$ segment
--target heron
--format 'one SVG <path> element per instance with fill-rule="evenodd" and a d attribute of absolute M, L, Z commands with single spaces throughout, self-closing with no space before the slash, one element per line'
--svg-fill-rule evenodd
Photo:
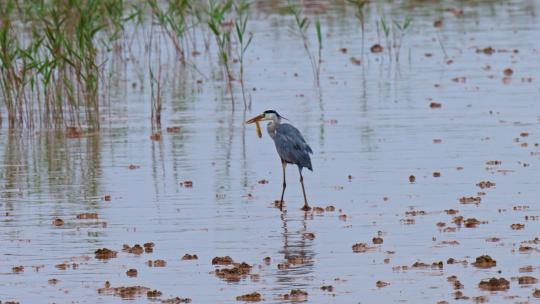
<path fill-rule="evenodd" d="M 286 119 L 274 110 L 266 110 L 261 114 L 246 121 L 247 124 L 256 123 L 260 121 L 269 121 L 267 125 L 267 131 L 269 135 L 273 140 L 278 154 L 281 160 L 283 176 L 282 190 L 280 202 L 280 209 L 282 208 L 284 195 L 286 187 L 286 168 L 287 164 L 297 165 L 299 171 L 300 179 L 304 201 L 304 205 L 302 210 L 307 211 L 311 209 L 308 204 L 303 180 L 302 169 L 306 168 L 313 172 L 310 156 L 313 152 L 298 129 L 292 125 L 287 123 L 282 123 L 282 119 Z"/>

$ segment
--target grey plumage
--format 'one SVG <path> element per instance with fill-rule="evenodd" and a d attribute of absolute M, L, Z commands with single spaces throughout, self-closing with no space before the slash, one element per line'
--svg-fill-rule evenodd
<path fill-rule="evenodd" d="M 278 124 L 275 130 L 275 134 L 273 138 L 275 143 L 276 149 L 281 159 L 290 164 L 296 164 L 301 170 L 304 166 L 313 172 L 310 156 L 313 153 L 311 147 L 308 145 L 298 129 L 291 125 L 286 123 Z"/>

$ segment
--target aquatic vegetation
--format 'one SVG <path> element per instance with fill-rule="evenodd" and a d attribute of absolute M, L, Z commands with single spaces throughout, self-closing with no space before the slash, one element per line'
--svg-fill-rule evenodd
<path fill-rule="evenodd" d="M 315 18 L 314 26 L 316 33 L 318 45 L 318 50 L 316 58 L 310 47 L 309 39 L 307 32 L 310 27 L 311 22 L 309 18 L 302 15 L 302 9 L 288 1 L 288 10 L 290 14 L 294 17 L 296 28 L 296 32 L 298 36 L 302 43 L 311 65 L 313 73 L 314 80 L 316 85 L 319 86 L 320 84 L 320 68 L 322 61 L 322 36 L 321 25 L 319 17 Z"/>
<path fill-rule="evenodd" d="M 362 58 L 364 57 L 365 37 L 365 17 L 364 10 L 368 1 L 366 0 L 348 0 L 349 3 L 355 6 L 356 10 L 356 14 L 355 15 L 358 19 L 360 23 L 362 37 L 361 38 L 361 52 Z"/>
<path fill-rule="evenodd" d="M 246 99 L 246 95 L 244 81 L 244 56 L 248 48 L 252 41 L 253 37 L 252 33 L 247 34 L 246 31 L 248 19 L 248 13 L 251 3 L 247 1 L 243 0 L 236 4 L 235 7 L 237 20 L 235 21 L 235 25 L 237 44 L 237 54 L 240 66 L 239 77 L 244 105 L 244 109 L 248 108 L 248 104 Z M 252 105 L 250 100 L 249 107 Z"/>

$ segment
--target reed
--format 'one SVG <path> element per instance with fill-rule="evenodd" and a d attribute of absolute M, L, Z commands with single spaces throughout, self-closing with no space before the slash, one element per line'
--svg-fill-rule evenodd
<path fill-rule="evenodd" d="M 251 3 L 247 1 L 242 0 L 235 6 L 236 14 L 235 28 L 236 32 L 237 46 L 237 54 L 240 66 L 239 77 L 244 105 L 244 109 L 251 108 L 251 100 L 249 104 L 247 102 L 244 81 L 244 56 L 248 48 L 252 41 L 253 37 L 253 33 L 246 33 L 247 26 L 248 20 L 248 14 Z"/>

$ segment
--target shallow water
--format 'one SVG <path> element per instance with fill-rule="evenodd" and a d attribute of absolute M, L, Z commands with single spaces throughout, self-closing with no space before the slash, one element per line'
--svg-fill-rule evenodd
<path fill-rule="evenodd" d="M 118 296 L 97 293 L 107 280 L 113 287 L 139 285 L 162 291 L 162 298 L 189 297 L 196 303 L 232 303 L 240 295 L 256 291 L 269 303 L 284 302 L 280 296 L 298 288 L 308 292 L 308 302 L 326 303 L 421 302 L 454 301 L 454 288 L 446 278 L 454 274 L 464 286 L 463 294 L 470 297 L 485 296 L 492 302 L 525 302 L 531 300 L 535 285 L 521 285 L 511 278 L 524 275 L 538 276 L 538 250 L 519 252 L 520 243 L 538 237 L 539 151 L 537 147 L 540 117 L 535 110 L 539 92 L 537 3 L 533 1 L 477 2 L 378 4 L 369 7 L 365 57 L 361 66 L 351 64 L 350 57 L 361 58 L 360 30 L 352 10 L 330 5 L 322 20 L 325 37 L 320 90 L 314 89 L 311 69 L 300 42 L 289 32 L 290 19 L 259 3 L 251 24 L 255 37 L 247 56 L 246 83 L 253 102 L 252 111 L 242 112 L 240 93 L 237 89 L 237 111 L 232 112 L 221 81 L 213 79 L 214 54 L 195 57 L 195 62 L 207 76 L 201 85 L 195 82 L 202 75 L 183 74 L 173 67 L 164 95 L 163 127 L 180 126 L 180 134 L 162 132 L 162 141 L 151 141 L 149 87 L 141 87 L 132 68 L 120 69 L 101 131 L 76 139 L 51 131 L 0 131 L 0 209 L 0 300 L 17 300 L 23 303 L 60 302 L 108 303 L 124 301 Z M 296 124 L 313 149 L 314 172 L 303 171 L 311 206 L 335 206 L 335 212 L 301 212 L 302 196 L 296 168 L 289 166 L 285 213 L 272 206 L 281 189 L 281 166 L 271 140 L 265 132 L 262 139 L 256 137 L 254 126 L 244 126 L 243 121 L 271 107 Z M 404 39 L 400 63 L 390 63 L 386 53 L 372 54 L 367 49 L 378 41 L 374 23 L 377 10 L 400 21 L 412 14 L 414 25 Z M 252 275 L 231 284 L 215 276 L 211 258 L 225 255 L 253 265 Z M 508 291 L 489 292 L 478 289 L 480 280 L 501 276 L 511 281 Z M 456 215 L 488 222 L 471 229 L 454 224 L 446 209 L 460 210 Z M 137 255 L 121 251 L 123 244 L 155 242 L 154 252 Z M 471 265 L 476 257 L 487 253 L 497 261 L 497 267 L 482 270 Z M 94 258 L 94 250 L 105 247 L 119 252 L 117 258 L 102 261 Z M 292 256 L 302 256 L 310 261 L 284 269 L 277 269 Z M 459 198 L 482 193 L 480 204 L 460 204 Z M 443 268 L 411 268 L 416 261 L 431 264 L 443 260 Z M 354 243 L 366 243 L 372 248 L 364 253 L 352 253 Z M 146 260 L 165 259 L 167 267 L 147 267 Z M 99 220 L 76 219 L 77 214 L 97 212 Z M 497 186 L 482 190 L 475 184 L 489 180 Z M 185 253 L 198 254 L 198 261 L 180 260 Z M 489 55 L 475 51 L 490 46 L 499 51 Z M 139 270 L 136 279 L 125 276 L 130 267 Z M 58 269 L 60 263 L 77 263 L 78 268 Z M 533 265 L 532 273 L 519 273 L 519 267 Z M 384 244 L 372 245 L 372 238 L 381 235 Z M 525 229 L 512 230 L 510 224 L 525 223 Z M 513 75 L 503 80 L 505 68 L 513 68 Z M 57 217 L 66 223 L 59 228 L 51 223 Z M 447 8 L 460 8 L 464 15 L 456 16 Z M 15 274 L 11 267 L 23 265 L 25 271 Z M 434 20 L 443 19 L 442 29 L 433 27 Z M 322 285 L 333 285 L 332 293 L 319 289 Z M 469 262 L 447 265 L 448 258 Z M 411 210 L 425 211 L 424 215 L 406 215 Z M 147 302 L 146 294 L 129 301 Z M 442 108 L 430 108 L 431 101 L 442 103 Z M 375 285 L 379 280 L 390 284 L 382 289 Z M 446 59 L 437 37 L 437 31 L 447 54 Z M 193 182 L 192 188 L 179 185 L 188 180 Z M 312 241 L 305 236 L 306 231 L 316 234 Z M 55 285 L 47 283 L 52 277 L 59 280 Z M 501 238 L 498 242 L 485 241 L 493 237 Z M 501 165 L 486 165 L 496 159 Z M 128 170 L 130 163 L 141 167 Z M 269 266 L 262 260 L 271 257 Z"/>

